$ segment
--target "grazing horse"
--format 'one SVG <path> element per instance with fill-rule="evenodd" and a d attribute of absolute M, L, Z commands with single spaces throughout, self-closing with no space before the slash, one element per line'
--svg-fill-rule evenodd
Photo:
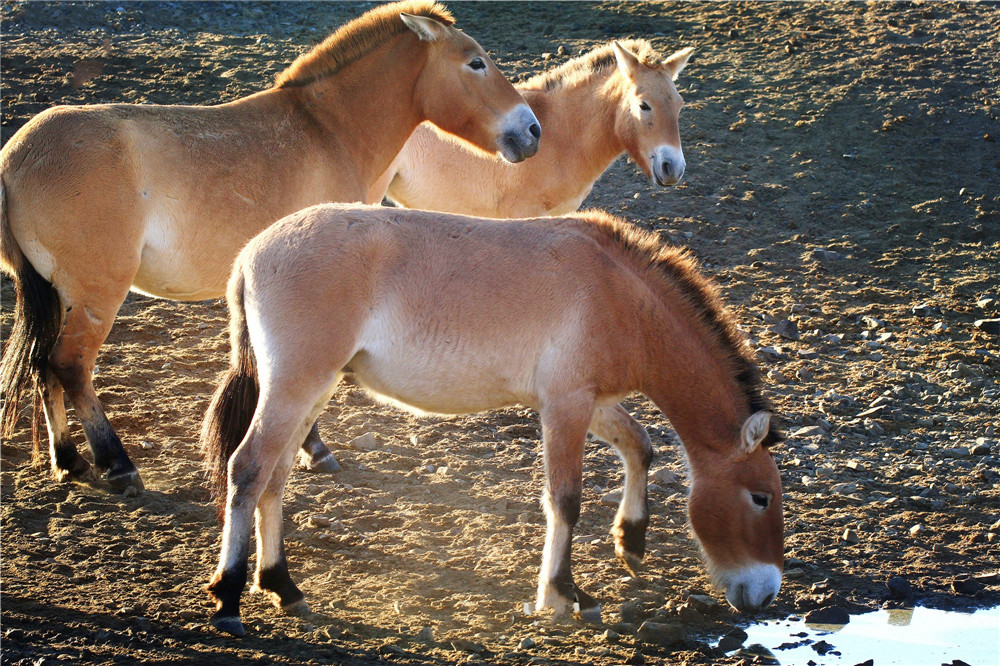
<path fill-rule="evenodd" d="M 498 218 L 565 214 L 576 210 L 589 194 L 595 181 L 619 155 L 626 151 L 646 174 L 661 186 L 675 185 L 686 170 L 677 121 L 683 102 L 673 82 L 685 66 L 693 49 L 685 48 L 663 60 L 645 40 L 629 40 L 605 45 L 516 86 L 546 129 L 546 137 L 535 158 L 515 167 L 465 146 L 426 125 L 419 126 L 387 171 L 380 177 L 367 203 L 381 202 L 382 195 L 405 207 Z"/>
<path fill-rule="evenodd" d="M 681 250 L 661 246 L 654 236 L 600 212 L 504 222 L 416 210 L 331 204 L 312 207 L 284 218 L 252 240 L 237 258 L 227 294 L 230 311 L 231 366 L 211 402 L 202 430 L 202 442 L 224 521 L 220 563 L 207 588 L 218 607 L 211 622 L 225 632 L 243 634 L 238 602 L 246 582 L 252 523 L 256 511 L 257 543 L 256 586 L 288 613 L 307 610 L 303 595 L 289 576 L 282 540 L 282 497 L 297 446 L 344 373 L 353 373 L 360 385 L 392 402 L 426 412 L 459 414 L 523 403 L 539 410 L 542 428 L 547 526 L 536 604 L 560 614 L 575 601 L 584 617 L 600 617 L 599 603 L 575 584 L 570 567 L 571 532 L 581 511 L 583 449 L 588 431 L 615 448 L 625 465 L 624 494 L 612 528 L 617 557 L 633 572 L 643 556 L 648 522 L 647 473 L 654 452 L 643 428 L 617 403 L 632 390 L 645 394 L 667 415 L 683 443 L 692 472 L 689 518 L 714 578 L 737 610 L 767 607 L 779 590 L 783 563 L 782 495 L 778 468 L 767 447 L 778 438 L 744 339 L 708 282 Z"/>
<path fill-rule="evenodd" d="M 273 88 L 217 107 L 106 105 L 52 108 L 35 117 L 10 139 L 0 155 L 0 207 L 2 211 L 0 265 L 17 287 L 14 329 L 4 351 L 0 381 L 5 402 L 0 415 L 0 432 L 8 437 L 17 419 L 19 398 L 33 382 L 47 422 L 52 469 L 57 478 L 86 478 L 93 473 L 69 436 L 64 400 L 64 390 L 81 421 L 96 464 L 115 488 L 143 484 L 108 419 L 91 382 L 96 357 L 129 290 L 176 300 L 202 300 L 222 296 L 235 257 L 247 241 L 280 217 L 318 202 L 362 200 L 417 126 L 426 120 L 508 160 L 519 161 L 536 153 L 540 128 L 532 112 L 475 40 L 452 27 L 453 19 L 444 6 L 425 0 L 382 5 L 346 24 L 279 75 Z M 313 429 L 306 445 L 317 463 L 334 460 Z M 37 450 L 40 413 L 35 409 L 33 428 Z"/>

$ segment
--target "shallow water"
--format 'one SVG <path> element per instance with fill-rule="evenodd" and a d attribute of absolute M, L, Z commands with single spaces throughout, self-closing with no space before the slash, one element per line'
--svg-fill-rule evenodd
<path fill-rule="evenodd" d="M 872 658 L 875 666 L 940 666 L 959 659 L 973 666 L 997 666 L 1000 662 L 1000 607 L 964 613 L 918 607 L 910 609 L 881 610 L 860 615 L 852 615 L 847 626 L 806 624 L 801 620 L 773 621 L 745 628 L 749 636 L 742 649 L 744 653 L 771 655 L 783 666 L 834 665 L 853 666 Z"/>

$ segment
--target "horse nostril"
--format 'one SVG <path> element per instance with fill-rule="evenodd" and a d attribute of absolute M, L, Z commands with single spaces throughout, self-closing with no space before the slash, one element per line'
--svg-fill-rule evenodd
<path fill-rule="evenodd" d="M 661 164 L 662 173 L 666 175 L 670 173 L 671 171 L 671 163 L 666 161 Z"/>
<path fill-rule="evenodd" d="M 529 128 L 529 132 L 534 138 L 539 139 L 541 135 L 541 128 L 537 123 L 533 123 Z"/>
<path fill-rule="evenodd" d="M 761 608 L 765 608 L 771 604 L 775 597 L 776 596 L 772 593 L 767 596 L 764 600 L 762 605 Z"/>

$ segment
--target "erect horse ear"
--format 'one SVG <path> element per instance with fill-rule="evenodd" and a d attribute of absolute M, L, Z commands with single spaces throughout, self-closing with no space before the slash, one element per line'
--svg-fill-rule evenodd
<path fill-rule="evenodd" d="M 688 47 L 678 51 L 663 61 L 663 63 L 667 68 L 670 73 L 672 80 L 676 80 L 681 72 L 685 67 L 690 57 L 694 50 L 694 47 Z"/>
<path fill-rule="evenodd" d="M 442 37 L 445 33 L 446 27 L 439 22 L 429 17 L 413 15 L 401 12 L 400 17 L 406 26 L 416 34 L 420 40 L 427 41 L 434 41 Z"/>
<path fill-rule="evenodd" d="M 639 58 L 632 52 L 615 40 L 613 43 L 613 50 L 619 70 L 629 79 L 633 79 L 636 71 L 640 65 Z"/>
<path fill-rule="evenodd" d="M 766 411 L 760 411 L 750 416 L 743 425 L 741 430 L 739 450 L 736 456 L 741 458 L 749 455 L 758 448 L 769 432 L 771 413 Z"/>

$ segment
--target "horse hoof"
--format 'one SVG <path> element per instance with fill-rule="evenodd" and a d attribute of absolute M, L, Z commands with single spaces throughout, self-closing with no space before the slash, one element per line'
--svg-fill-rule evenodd
<path fill-rule="evenodd" d="M 341 467 L 331 452 L 328 451 L 318 459 L 305 461 L 304 467 L 307 471 L 315 473 L 331 473 L 339 471 Z"/>
<path fill-rule="evenodd" d="M 594 624 L 602 624 L 601 607 L 599 604 L 588 608 L 582 608 L 576 611 L 575 615 L 582 621 Z"/>
<path fill-rule="evenodd" d="M 97 475 L 89 462 L 81 456 L 78 456 L 70 469 L 62 469 L 58 468 L 54 469 L 53 474 L 56 481 L 60 483 L 71 482 L 91 482 L 97 480 Z"/>
<path fill-rule="evenodd" d="M 282 610 L 285 614 L 298 617 L 305 617 L 311 613 L 308 603 L 303 599 L 282 606 Z"/>
<path fill-rule="evenodd" d="M 642 558 L 634 553 L 626 552 L 620 552 L 616 555 L 623 566 L 633 578 L 638 578 L 641 567 Z"/>
<path fill-rule="evenodd" d="M 144 490 L 144 484 L 137 470 L 133 469 L 134 470 L 118 473 L 109 472 L 106 479 L 112 489 L 118 492 L 124 492 L 130 487 L 134 488 L 138 493 Z"/>
<path fill-rule="evenodd" d="M 230 634 L 237 637 L 241 637 L 245 636 L 245 630 L 238 616 L 227 616 L 219 617 L 213 616 L 210 621 L 213 626 L 220 631 Z"/>

